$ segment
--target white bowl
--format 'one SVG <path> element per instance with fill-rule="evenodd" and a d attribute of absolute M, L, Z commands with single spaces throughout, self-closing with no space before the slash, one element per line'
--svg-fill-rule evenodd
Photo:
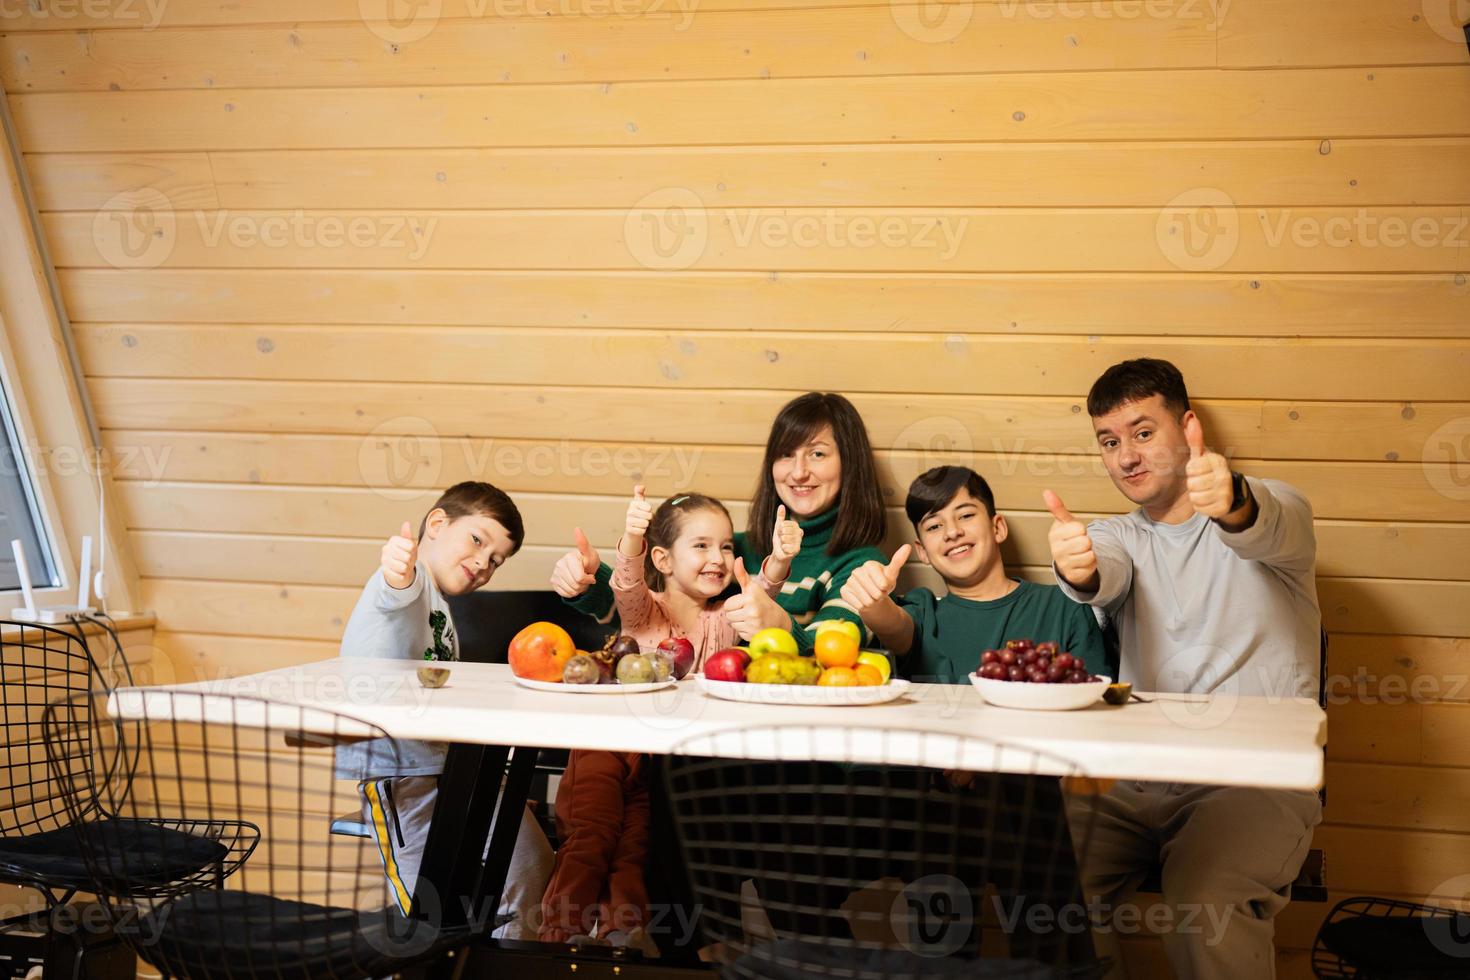
<path fill-rule="evenodd" d="M 972 673 L 969 679 L 987 703 L 1000 707 L 1036 710 L 1074 710 L 1088 707 L 1101 699 L 1103 693 L 1111 682 L 1111 678 L 1105 677 L 1085 683 L 1040 683 L 982 678 Z"/>

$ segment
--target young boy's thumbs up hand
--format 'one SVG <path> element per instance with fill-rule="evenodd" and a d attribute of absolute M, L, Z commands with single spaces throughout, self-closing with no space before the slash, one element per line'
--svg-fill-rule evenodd
<path fill-rule="evenodd" d="M 404 521 L 398 534 L 390 537 L 381 550 L 381 567 L 384 579 L 390 587 L 399 590 L 406 588 L 414 582 L 418 545 L 409 522 Z"/>

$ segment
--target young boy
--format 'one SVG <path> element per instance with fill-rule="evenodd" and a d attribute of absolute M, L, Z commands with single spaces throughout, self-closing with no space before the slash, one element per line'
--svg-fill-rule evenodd
<path fill-rule="evenodd" d="M 1008 577 L 999 548 L 1009 535 L 1006 518 L 996 513 L 992 491 L 984 479 L 968 467 L 940 466 L 921 474 L 909 487 L 905 509 L 918 537 L 912 549 L 943 578 L 949 594 L 940 598 L 927 588 L 917 588 L 896 600 L 890 596 L 911 546 L 902 546 L 887 565 L 872 560 L 854 571 L 842 589 L 842 596 L 899 662 L 906 677 L 919 682 L 964 684 L 978 666 L 983 650 L 1000 648 L 1010 638 L 1057 642 L 1060 649 L 1082 659 L 1089 673 L 1106 673 L 1103 637 L 1091 611 L 1070 601 L 1055 585 L 1041 585 Z"/>
<path fill-rule="evenodd" d="M 380 568 L 369 579 L 344 629 L 341 657 L 453 661 L 459 658 L 458 640 L 445 596 L 469 593 L 483 586 L 520 547 L 524 533 L 522 518 L 512 500 L 500 489 L 482 482 L 462 482 L 445 491 L 426 515 L 415 537 L 408 522 L 382 547 Z M 394 905 L 406 916 L 409 912 L 447 749 L 446 743 L 398 739 L 397 763 L 385 772 L 384 762 L 390 755 L 375 741 L 338 747 L 336 758 L 337 778 L 358 779 L 365 821 L 373 830 Z M 529 811 L 522 820 L 501 909 L 517 915 L 498 937 L 534 940 L 541 896 L 552 860 L 549 844 Z"/>

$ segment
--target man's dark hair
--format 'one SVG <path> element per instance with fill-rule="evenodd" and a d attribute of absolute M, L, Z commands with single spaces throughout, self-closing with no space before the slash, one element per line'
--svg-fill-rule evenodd
<path fill-rule="evenodd" d="M 1087 408 L 1090 416 L 1095 418 L 1108 414 L 1122 405 L 1148 398 L 1154 395 L 1161 395 L 1166 406 L 1179 418 L 1191 407 L 1182 373 L 1171 363 L 1163 359 L 1139 358 L 1124 361 L 1110 367 L 1095 381 L 1087 397 Z"/>
<path fill-rule="evenodd" d="M 925 517 L 948 506 L 962 489 L 968 490 L 971 496 L 982 503 L 991 518 L 996 514 L 993 492 L 984 478 L 968 467 L 947 465 L 932 468 L 917 477 L 909 486 L 904 511 L 917 532 Z"/>

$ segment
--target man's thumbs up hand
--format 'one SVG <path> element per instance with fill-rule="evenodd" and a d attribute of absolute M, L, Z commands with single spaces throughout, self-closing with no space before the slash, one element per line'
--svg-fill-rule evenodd
<path fill-rule="evenodd" d="M 1232 475 L 1225 457 L 1206 448 L 1202 426 L 1197 416 L 1191 415 L 1185 424 L 1184 431 L 1190 454 L 1186 469 L 1187 490 L 1191 505 L 1196 512 L 1215 519 L 1223 518 L 1230 513 L 1233 498 Z"/>
<path fill-rule="evenodd" d="M 401 526 L 399 533 L 389 538 L 381 550 L 381 567 L 385 581 L 391 587 L 397 590 L 405 589 L 414 582 L 418 545 L 409 522 L 405 521 Z"/>
<path fill-rule="evenodd" d="M 1053 560 L 1058 573 L 1069 585 L 1085 591 L 1093 591 L 1097 588 L 1098 574 L 1096 556 L 1085 524 L 1074 517 L 1059 497 L 1052 490 L 1044 490 L 1043 495 L 1044 503 L 1054 519 L 1049 532 L 1049 542 Z"/>

